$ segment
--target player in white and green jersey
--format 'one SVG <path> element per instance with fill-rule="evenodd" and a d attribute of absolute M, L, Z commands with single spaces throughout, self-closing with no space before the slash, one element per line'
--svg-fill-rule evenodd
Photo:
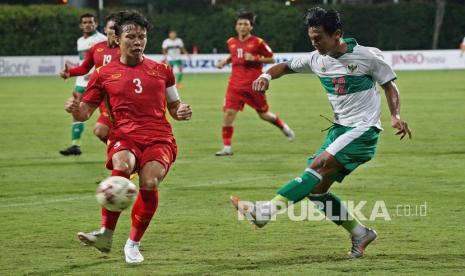
<path fill-rule="evenodd" d="M 80 22 L 79 26 L 84 35 L 77 40 L 77 48 L 80 63 L 81 64 L 90 48 L 95 44 L 107 40 L 106 36 L 100 33 L 96 29 L 98 24 L 94 15 L 90 14 L 84 14 L 80 16 Z M 80 141 L 84 128 L 84 123 L 76 120 L 73 117 L 73 122 L 71 130 L 71 135 L 72 145 L 59 153 L 66 156 L 71 155 L 81 155 L 80 145 Z M 77 95 L 80 100 L 85 90 L 92 71 L 87 75 L 77 77 L 73 93 Z"/>
<path fill-rule="evenodd" d="M 177 37 L 177 32 L 172 29 L 169 33 L 169 37 L 163 41 L 162 46 L 162 51 L 166 61 L 170 64 L 173 69 L 176 67 L 178 68 L 178 72 L 175 73 L 176 77 L 176 83 L 179 89 L 183 76 L 183 62 L 181 58 L 181 54 L 186 54 L 190 58 L 188 51 L 185 49 L 184 44 L 181 38 Z"/>
<path fill-rule="evenodd" d="M 391 68 L 382 58 L 378 49 L 358 45 L 355 39 L 342 39 L 342 26 L 338 12 L 332 10 L 328 11 L 317 7 L 308 10 L 306 16 L 309 37 L 316 50 L 308 54 L 274 66 L 253 83 L 254 90 L 263 92 L 268 89 L 270 80 L 292 73 L 312 73 L 316 74 L 324 88 L 334 112 L 334 122 L 322 146 L 308 161 L 308 166 L 302 175 L 292 180 L 277 191 L 277 196 L 263 205 L 247 206 L 236 197 L 231 197 L 231 202 L 236 209 L 243 214 L 258 227 L 264 227 L 277 211 L 306 198 L 320 206 L 326 217 L 347 230 L 351 234 L 352 246 L 347 257 L 354 258 L 363 256 L 365 248 L 377 237 L 377 233 L 359 222 L 347 209 L 338 197 L 328 190 L 335 181 L 340 182 L 357 167 L 373 158 L 376 150 L 379 133 L 382 129 L 380 124 L 381 98 L 376 82 L 382 87 L 385 93 L 391 115 L 391 124 L 397 131 L 396 135 L 401 135 L 401 140 L 405 135 L 412 136 L 407 123 L 400 118 L 400 104 L 398 88 L 394 82 L 396 75 Z"/>

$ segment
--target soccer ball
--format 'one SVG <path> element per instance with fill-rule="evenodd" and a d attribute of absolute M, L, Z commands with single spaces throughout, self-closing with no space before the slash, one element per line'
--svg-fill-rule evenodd
<path fill-rule="evenodd" d="M 111 176 L 102 181 L 98 186 L 96 191 L 96 195 L 97 201 L 101 206 L 110 211 L 121 211 L 129 207 L 134 201 L 137 195 L 137 189 L 135 185 L 130 180 L 120 176 Z"/>

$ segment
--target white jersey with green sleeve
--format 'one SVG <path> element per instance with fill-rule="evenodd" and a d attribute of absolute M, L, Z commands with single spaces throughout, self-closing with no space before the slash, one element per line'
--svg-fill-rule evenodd
<path fill-rule="evenodd" d="M 85 38 L 84 36 L 80 37 L 77 41 L 77 49 L 79 56 L 79 63 L 81 64 L 89 50 L 93 45 L 103 41 L 107 40 L 106 36 L 101 33 L 97 31 L 96 30 L 93 34 Z M 78 76 L 76 79 L 76 86 L 82 87 L 86 87 L 89 80 L 90 76 L 93 71 L 92 69 L 87 75 L 83 76 Z"/>
<path fill-rule="evenodd" d="M 382 85 L 392 80 L 396 79 L 396 75 L 390 66 L 383 60 L 381 51 L 377 48 L 365 47 L 357 44 L 356 40 L 348 37 L 345 41 L 348 47 L 347 52 L 338 58 L 334 58 L 328 55 L 321 55 L 316 50 L 307 55 L 289 60 L 287 64 L 290 69 L 296 72 L 303 73 L 315 73 L 318 77 L 326 92 L 334 113 L 334 122 L 341 125 L 351 127 L 367 127 L 374 126 L 381 130 L 380 113 L 381 115 L 381 100 L 380 93 L 376 85 L 376 82 Z"/>
<path fill-rule="evenodd" d="M 184 48 L 184 44 L 182 40 L 183 39 L 177 38 L 173 40 L 168 38 L 164 40 L 161 47 L 167 51 L 167 57 L 168 61 L 176 60 L 180 60 L 181 58 L 181 49 Z"/>

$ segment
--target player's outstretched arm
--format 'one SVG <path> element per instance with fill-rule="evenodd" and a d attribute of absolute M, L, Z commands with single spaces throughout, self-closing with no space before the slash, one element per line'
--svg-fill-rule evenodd
<path fill-rule="evenodd" d="M 221 61 L 218 63 L 217 63 L 216 67 L 219 69 L 221 69 L 226 65 L 230 63 L 231 63 L 231 56 L 227 56 L 229 57 L 227 58 L 226 59 Z"/>
<path fill-rule="evenodd" d="M 192 110 L 190 106 L 190 105 L 183 103 L 179 100 L 174 102 L 168 103 L 168 109 L 171 116 L 176 120 L 182 121 L 183 120 L 190 120 L 192 116 Z"/>
<path fill-rule="evenodd" d="M 79 121 L 85 121 L 89 119 L 98 106 L 96 105 L 90 104 L 83 102 L 81 102 L 76 94 L 77 93 L 73 93 L 73 96 L 68 99 L 65 104 L 65 110 L 73 115 L 73 118 Z"/>
<path fill-rule="evenodd" d="M 287 63 L 281 63 L 271 67 L 271 68 L 267 70 L 267 72 L 261 75 L 253 82 L 252 87 L 254 91 L 263 92 L 264 92 L 269 88 L 269 84 L 272 79 L 276 79 L 284 75 L 295 73 L 294 71 L 289 68 Z"/>
<path fill-rule="evenodd" d="M 400 139 L 402 140 L 407 134 L 410 140 L 412 135 L 410 130 L 406 121 L 401 120 L 400 113 L 400 100 L 399 91 L 396 85 L 392 80 L 382 85 L 382 87 L 385 92 L 389 108 L 391 115 L 391 126 L 398 130 L 394 135 L 401 135 Z"/>

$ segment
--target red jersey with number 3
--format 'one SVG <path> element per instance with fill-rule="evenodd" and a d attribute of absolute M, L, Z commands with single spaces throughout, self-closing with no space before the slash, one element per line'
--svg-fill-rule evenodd
<path fill-rule="evenodd" d="M 175 85 L 175 79 L 172 70 L 168 65 L 157 62 L 144 57 L 143 61 L 137 65 L 132 67 L 121 63 L 119 60 L 97 69 L 92 75 L 83 97 L 83 102 L 95 105 L 99 105 L 104 100 L 106 95 L 108 100 L 114 125 L 109 140 L 115 140 L 119 138 L 125 138 L 143 144 L 148 144 L 159 141 L 173 142 L 174 140 L 171 127 L 165 116 L 167 106 L 166 101 L 166 88 Z"/>
<path fill-rule="evenodd" d="M 229 82 L 229 85 L 237 88 L 245 88 L 250 89 L 252 83 L 262 72 L 263 65 L 261 62 L 253 61 L 247 61 L 243 58 L 247 52 L 255 57 L 272 57 L 273 53 L 271 49 L 263 39 L 252 35 L 243 41 L 242 41 L 237 37 L 233 37 L 227 40 L 227 46 L 229 50 L 232 63 L 232 71 Z"/>

